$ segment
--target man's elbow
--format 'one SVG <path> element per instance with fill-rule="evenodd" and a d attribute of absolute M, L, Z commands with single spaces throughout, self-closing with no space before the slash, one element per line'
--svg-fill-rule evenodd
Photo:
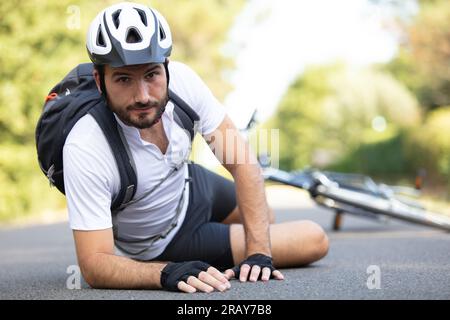
<path fill-rule="evenodd" d="M 105 288 L 101 281 L 99 281 L 97 276 L 91 273 L 86 272 L 82 272 L 83 277 L 86 283 L 93 289 L 101 289 Z"/>
<path fill-rule="evenodd" d="M 101 273 L 102 268 L 98 266 L 100 263 L 98 254 L 93 254 L 90 256 L 79 260 L 80 269 L 84 280 L 91 288 L 95 289 L 99 289 L 104 288 L 104 281 L 100 280 L 102 276 Z"/>

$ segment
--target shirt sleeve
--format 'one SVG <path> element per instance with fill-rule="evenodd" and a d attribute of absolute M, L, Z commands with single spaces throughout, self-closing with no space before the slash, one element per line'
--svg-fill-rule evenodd
<path fill-rule="evenodd" d="M 111 190 L 104 167 L 100 159 L 94 154 L 75 144 L 66 144 L 63 149 L 64 179 L 65 191 L 69 216 L 69 223 L 72 230 L 101 230 L 111 228 L 112 224 L 110 205 L 111 205 Z"/>
<path fill-rule="evenodd" d="M 226 114 L 226 111 L 224 107 L 217 99 L 202 79 L 198 76 L 196 72 L 186 65 L 179 62 L 169 62 L 169 68 L 172 64 L 171 73 L 171 77 L 173 77 L 173 85 L 172 89 L 183 98 L 200 117 L 200 121 L 198 130 L 200 134 L 207 135 L 216 130 L 223 120 Z"/>

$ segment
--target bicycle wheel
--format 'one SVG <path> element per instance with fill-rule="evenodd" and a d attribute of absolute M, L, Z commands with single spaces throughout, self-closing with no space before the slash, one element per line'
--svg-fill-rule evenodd
<path fill-rule="evenodd" d="M 411 205 L 394 198 L 387 199 L 365 193 L 352 190 L 347 190 L 342 188 L 319 185 L 317 189 L 317 194 L 335 201 L 371 212 L 384 215 L 409 222 L 441 229 L 446 231 L 450 231 L 450 217 L 426 210 L 416 205 Z"/>

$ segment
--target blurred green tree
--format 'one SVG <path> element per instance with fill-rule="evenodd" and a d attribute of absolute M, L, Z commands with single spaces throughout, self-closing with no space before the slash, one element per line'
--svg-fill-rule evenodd
<path fill-rule="evenodd" d="M 423 125 L 419 128 L 410 133 L 406 142 L 406 155 L 415 168 L 425 168 L 429 179 L 437 184 L 446 184 L 449 197 L 450 195 L 450 106 L 436 109 L 429 113 Z"/>
<path fill-rule="evenodd" d="M 410 21 L 403 21 L 398 24 L 403 35 L 401 44 L 398 55 L 392 62 L 387 65 L 387 69 L 393 73 L 400 81 L 407 85 L 408 88 L 412 90 L 419 100 L 420 104 L 427 110 L 450 104 L 450 2 L 446 0 L 423 0 L 419 1 L 420 7 L 419 13 Z"/>
<path fill-rule="evenodd" d="M 281 102 L 273 118 L 263 126 L 280 129 L 280 166 L 286 169 L 296 169 L 308 166 L 325 167 L 335 162 L 363 143 L 379 141 L 389 138 L 396 134 L 398 129 L 410 127 L 420 123 L 421 115 L 417 102 L 405 87 L 388 74 L 372 69 L 355 69 L 339 64 L 333 66 L 310 68 L 293 83 Z"/>

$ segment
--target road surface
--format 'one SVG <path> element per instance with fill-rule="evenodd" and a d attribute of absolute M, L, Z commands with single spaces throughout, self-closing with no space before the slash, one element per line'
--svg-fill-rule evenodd
<path fill-rule="evenodd" d="M 72 268 L 77 264 L 71 231 L 67 222 L 22 228 L 0 229 L 0 299 L 198 299 L 202 300 L 211 299 L 238 300 L 249 299 L 263 300 L 278 299 L 450 299 L 450 234 L 429 228 L 391 220 L 387 225 L 346 215 L 341 232 L 334 232 L 330 229 L 333 212 L 314 206 L 304 195 L 297 197 L 285 192 L 286 199 L 279 199 L 271 203 L 275 210 L 277 222 L 299 219 L 310 219 L 322 225 L 330 237 L 330 253 L 323 259 L 306 268 L 284 269 L 285 280 L 265 283 L 241 283 L 232 280 L 232 287 L 228 292 L 207 294 L 202 293 L 190 294 L 144 290 L 93 290 L 81 279 L 81 289 L 68 289 L 76 283 L 73 278 L 68 278 L 75 273 Z"/>

